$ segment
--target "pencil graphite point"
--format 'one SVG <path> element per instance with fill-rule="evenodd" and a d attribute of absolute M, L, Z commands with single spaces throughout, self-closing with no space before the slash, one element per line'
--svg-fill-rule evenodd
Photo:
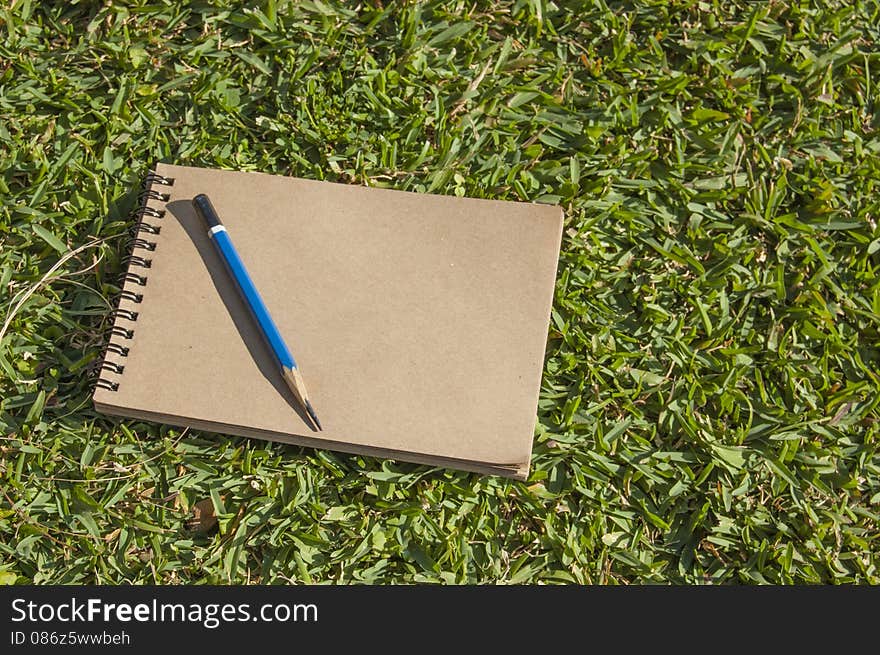
<path fill-rule="evenodd" d="M 318 430 L 322 430 L 321 424 L 309 400 L 308 394 L 302 376 L 297 368 L 282 367 L 282 376 L 301 405 L 306 411 L 314 423 Z"/>
<path fill-rule="evenodd" d="M 306 404 L 306 409 L 309 415 L 312 419 L 319 430 L 322 430 L 322 426 L 310 402 L 306 399 L 305 406 Z"/>

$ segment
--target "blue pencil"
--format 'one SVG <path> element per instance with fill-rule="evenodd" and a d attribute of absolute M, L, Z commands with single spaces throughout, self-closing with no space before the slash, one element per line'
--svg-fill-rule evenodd
<path fill-rule="evenodd" d="M 210 237 L 246 303 L 281 368 L 283 378 L 298 400 L 303 406 L 320 431 L 321 425 L 311 404 L 302 376 L 292 355 L 277 328 L 269 312 L 232 243 L 232 241 L 208 197 L 202 193 L 193 198 L 192 203 L 197 213 L 205 223 Z"/>

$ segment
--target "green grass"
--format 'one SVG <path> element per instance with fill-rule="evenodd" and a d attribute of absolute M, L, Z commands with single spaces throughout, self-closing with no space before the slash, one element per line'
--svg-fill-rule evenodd
<path fill-rule="evenodd" d="M 252 11 L 227 3 L 59 2 L 14 1 L 0 13 L 0 583 L 591 582 L 591 583 L 880 582 L 880 393 L 880 229 L 880 10 L 874 2 L 564 2 L 263 2 Z M 92 368 L 100 359 L 137 183 L 156 160 L 469 196 L 559 203 L 567 214 L 529 482 L 525 483 L 126 421 L 116 422 L 91 410 Z M 215 504 L 218 527 L 192 522 L 192 507 Z"/>

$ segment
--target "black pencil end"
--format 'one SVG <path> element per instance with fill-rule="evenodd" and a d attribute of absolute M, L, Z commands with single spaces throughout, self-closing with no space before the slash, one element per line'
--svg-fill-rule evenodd
<path fill-rule="evenodd" d="M 323 429 L 319 420 L 310 402 L 306 399 L 305 406 L 306 404 L 306 409 L 309 415 L 319 430 Z"/>

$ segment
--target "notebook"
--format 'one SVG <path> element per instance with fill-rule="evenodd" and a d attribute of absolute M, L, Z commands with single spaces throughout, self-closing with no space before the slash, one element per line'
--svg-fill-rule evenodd
<path fill-rule="evenodd" d="M 127 268 L 92 402 L 102 413 L 215 432 L 523 479 L 528 474 L 563 222 L 562 209 L 554 206 L 415 193 L 254 173 L 158 164 L 146 179 Z M 210 196 L 253 280 L 296 359 L 324 428 L 314 431 L 281 377 L 280 370 L 190 203 L 199 192 Z"/>

